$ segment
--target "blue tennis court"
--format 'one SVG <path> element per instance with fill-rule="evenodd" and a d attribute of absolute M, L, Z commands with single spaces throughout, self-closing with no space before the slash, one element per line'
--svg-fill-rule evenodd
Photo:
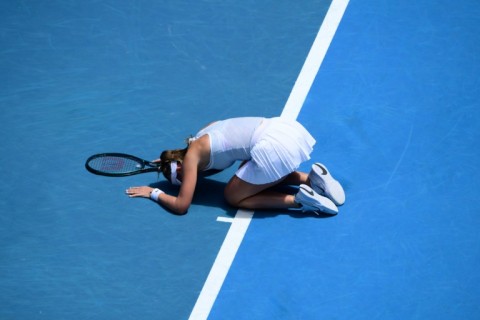
<path fill-rule="evenodd" d="M 222 198 L 223 189 L 235 168 L 203 180 L 187 216 L 175 216 L 148 200 L 127 198 L 123 190 L 132 185 L 154 185 L 174 194 L 175 189 L 154 173 L 122 178 L 95 177 L 84 169 L 85 158 L 98 152 L 123 152 L 154 160 L 163 149 L 182 147 L 184 139 L 210 121 L 237 116 L 277 116 L 283 113 L 320 29 L 331 28 L 328 16 L 339 1 L 310 0 L 287 3 L 249 1 L 245 2 L 93 1 L 7 2 L 0 4 L 0 122 L 3 186 L 0 191 L 0 319 L 203 319 L 191 311 L 198 308 L 211 319 L 477 319 L 480 312 L 480 220 L 479 189 L 480 59 L 480 5 L 466 0 L 453 2 L 349 1 L 297 117 L 318 141 L 311 161 L 300 167 L 306 172 L 314 161 L 323 162 L 344 185 L 348 198 L 337 217 L 327 217 L 280 211 L 255 211 L 217 293 L 205 289 L 241 211 L 228 206 Z M 202 304 L 202 294 L 213 297 L 211 308 Z"/>

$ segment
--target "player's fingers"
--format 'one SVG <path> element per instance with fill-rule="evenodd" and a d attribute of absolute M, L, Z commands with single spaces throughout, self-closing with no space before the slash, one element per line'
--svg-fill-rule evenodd
<path fill-rule="evenodd" d="M 128 195 L 132 196 L 136 194 L 137 194 L 138 188 L 136 187 L 131 187 L 127 189 L 126 188 L 125 193 Z"/>

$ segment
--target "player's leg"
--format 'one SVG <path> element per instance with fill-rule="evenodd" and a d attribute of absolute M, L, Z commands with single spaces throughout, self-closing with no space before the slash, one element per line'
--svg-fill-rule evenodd
<path fill-rule="evenodd" d="M 272 190 L 271 188 L 281 183 L 284 183 L 287 178 L 300 180 L 305 178 L 301 175 L 291 175 L 274 182 L 260 185 L 252 184 L 242 180 L 236 176 L 232 177 L 226 187 L 224 192 L 227 202 L 233 206 L 249 209 L 279 209 L 300 208 L 304 211 L 321 212 L 332 214 L 338 213 L 338 209 L 328 198 L 321 196 L 315 192 L 307 185 L 301 183 L 298 193 L 295 195 L 288 194 Z"/>

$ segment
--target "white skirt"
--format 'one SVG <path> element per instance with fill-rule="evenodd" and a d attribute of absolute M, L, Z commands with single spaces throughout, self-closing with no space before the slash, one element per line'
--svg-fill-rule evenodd
<path fill-rule="evenodd" d="M 256 131 L 252 140 L 251 159 L 236 172 L 237 177 L 251 184 L 267 184 L 278 180 L 293 172 L 304 162 L 310 159 L 310 155 L 316 142 L 310 134 L 301 124 L 296 121 L 278 117 L 276 118 L 265 119 Z"/>

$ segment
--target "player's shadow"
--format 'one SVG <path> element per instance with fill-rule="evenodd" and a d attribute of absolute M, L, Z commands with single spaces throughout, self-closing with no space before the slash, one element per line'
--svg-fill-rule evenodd
<path fill-rule="evenodd" d="M 207 178 L 200 178 L 197 183 L 197 184 L 194 196 L 192 200 L 192 204 L 202 206 L 218 208 L 224 211 L 225 215 L 232 217 L 236 215 L 238 208 L 229 205 L 224 198 L 224 190 L 227 183 Z M 255 210 L 254 219 L 262 219 L 273 218 L 280 215 L 288 215 L 294 218 L 300 219 L 303 218 L 327 218 L 332 217 L 332 215 L 324 214 L 317 214 L 309 212 L 302 212 L 301 210 L 283 209 L 275 209 L 273 210 Z M 174 195 L 178 194 L 178 187 L 172 185 L 167 181 L 163 180 L 149 185 L 150 187 L 159 188 L 165 191 L 166 193 Z M 290 194 L 294 194 L 298 191 L 297 187 L 284 186 L 276 188 L 276 190 Z M 173 214 L 176 214 L 166 208 L 163 208 Z"/>
<path fill-rule="evenodd" d="M 317 214 L 312 212 L 302 212 L 301 210 L 285 209 L 277 209 L 275 210 L 255 210 L 254 219 L 264 219 L 273 218 L 279 216 L 288 215 L 293 218 L 297 219 L 314 218 L 320 219 L 321 218 L 331 218 L 335 216 L 333 215 L 322 213 Z"/>
<path fill-rule="evenodd" d="M 218 208 L 224 211 L 226 215 L 234 217 L 237 209 L 229 205 L 224 198 L 224 188 L 226 187 L 226 183 L 206 178 L 200 178 L 197 183 L 194 196 L 192 200 L 192 204 L 202 206 Z M 159 188 L 169 194 L 177 195 L 179 191 L 178 187 L 172 185 L 167 181 L 163 180 L 149 185 L 150 187 Z M 174 213 L 169 210 L 165 208 L 169 212 Z"/>
<path fill-rule="evenodd" d="M 274 209 L 272 210 L 255 210 L 254 219 L 263 219 L 272 218 L 283 215 L 288 215 L 293 218 L 297 219 L 312 218 L 329 218 L 334 217 L 329 214 L 321 213 L 317 214 L 312 212 L 303 212 L 299 209 Z M 293 195 L 298 192 L 298 186 L 280 186 L 273 189 L 276 191 Z"/>

